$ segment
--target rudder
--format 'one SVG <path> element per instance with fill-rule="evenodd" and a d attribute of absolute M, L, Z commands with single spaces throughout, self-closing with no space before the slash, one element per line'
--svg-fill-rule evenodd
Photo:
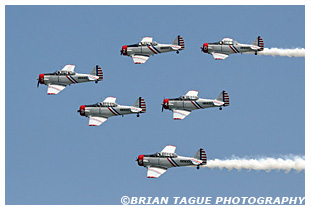
<path fill-rule="evenodd" d="M 140 112 L 145 113 L 146 111 L 146 104 L 144 98 L 140 97 L 136 100 L 136 101 L 133 106 L 136 107 L 140 108 L 143 110 Z"/>
<path fill-rule="evenodd" d="M 216 100 L 224 102 L 224 105 L 222 106 L 229 106 L 229 97 L 227 92 L 226 91 L 222 91 L 219 96 L 218 96 Z"/>
<path fill-rule="evenodd" d="M 181 49 L 179 50 L 184 50 L 185 48 L 184 40 L 179 34 L 175 39 L 173 43 L 171 44 L 181 46 Z"/>
<path fill-rule="evenodd" d="M 200 148 L 193 157 L 196 159 L 202 160 L 202 164 L 206 164 L 207 162 L 207 155 L 204 149 Z"/>
<path fill-rule="evenodd" d="M 264 43 L 262 38 L 260 37 L 262 36 L 258 36 L 252 44 L 253 45 L 258 46 L 261 48 L 257 51 L 263 51 L 264 49 Z"/>
<path fill-rule="evenodd" d="M 93 69 L 91 73 L 89 74 L 96 76 L 98 76 L 100 81 L 103 80 L 103 72 L 100 66 L 98 65 L 96 65 Z"/>

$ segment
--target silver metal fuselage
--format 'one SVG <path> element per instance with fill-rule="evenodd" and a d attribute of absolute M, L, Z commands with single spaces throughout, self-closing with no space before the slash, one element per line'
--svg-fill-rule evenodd
<path fill-rule="evenodd" d="M 126 45 L 122 47 L 122 54 L 125 55 L 129 56 L 136 55 L 146 55 L 148 56 L 157 54 L 162 53 L 174 51 L 179 51 L 172 48 L 172 44 L 159 44 L 155 45 L 147 45 L 149 46 L 143 45 L 142 46 L 136 45 Z M 174 46 L 177 48 L 182 48 L 179 46 Z"/>
<path fill-rule="evenodd" d="M 138 160 L 138 164 L 141 166 L 148 167 L 153 166 L 151 167 L 169 168 L 173 167 L 192 166 L 198 166 L 194 164 L 193 164 L 192 160 L 196 160 L 195 158 L 179 156 L 178 155 L 174 156 L 158 157 L 149 157 L 153 155 L 143 155 L 143 157 L 140 157 Z"/>
<path fill-rule="evenodd" d="M 115 106 L 110 106 L 103 107 L 97 104 L 98 105 L 85 105 L 84 111 L 80 114 L 83 115 L 87 117 L 90 116 L 95 116 L 109 118 L 107 117 L 117 116 L 121 115 L 136 114 L 140 113 L 139 108 L 131 106 L 118 105 L 118 104 Z M 83 110 L 83 108 L 80 108 L 80 113 L 82 109 Z"/>
<path fill-rule="evenodd" d="M 202 51 L 210 54 L 215 53 L 229 54 L 240 53 L 255 53 L 258 51 L 260 51 L 260 47 L 252 45 L 246 44 L 235 43 L 233 44 L 228 44 L 210 43 L 204 43 Z"/>
<path fill-rule="evenodd" d="M 168 101 L 165 101 L 164 99 L 164 108 L 171 110 L 174 109 L 179 109 L 192 111 L 193 110 L 209 108 L 214 107 L 220 107 L 224 105 L 224 102 L 219 101 L 214 99 L 215 100 L 209 99 L 204 99 L 200 98 L 196 100 L 190 100 L 184 99 L 186 100 L 178 99 L 168 99 Z"/>
<path fill-rule="evenodd" d="M 59 74 L 61 75 L 53 74 L 44 74 L 43 79 L 43 81 L 40 81 L 41 84 L 49 85 L 50 84 L 65 85 L 65 86 L 78 83 L 89 82 L 93 81 L 94 83 L 96 80 L 97 79 L 90 80 L 88 77 L 93 75 L 86 74 L 74 73 L 76 74 Z M 40 79 L 42 80 L 42 75 Z"/>

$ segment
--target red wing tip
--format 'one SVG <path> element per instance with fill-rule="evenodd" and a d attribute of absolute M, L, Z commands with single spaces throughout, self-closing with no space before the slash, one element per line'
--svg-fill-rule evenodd
<path fill-rule="evenodd" d="M 151 176 L 147 176 L 147 178 L 156 178 L 158 177 Z"/>
<path fill-rule="evenodd" d="M 46 93 L 49 95 L 56 95 L 56 93 Z"/>
<path fill-rule="evenodd" d="M 175 120 L 181 120 L 181 118 L 172 118 Z"/>
<path fill-rule="evenodd" d="M 135 64 L 143 64 L 140 62 L 135 62 Z"/>
<path fill-rule="evenodd" d="M 94 124 L 93 124 L 88 125 L 91 126 L 98 126 Z"/>

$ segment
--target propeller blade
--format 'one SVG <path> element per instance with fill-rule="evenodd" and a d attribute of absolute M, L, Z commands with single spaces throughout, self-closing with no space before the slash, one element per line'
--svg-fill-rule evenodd
<path fill-rule="evenodd" d="M 37 87 L 38 89 L 40 82 L 39 84 L 39 79 L 37 83 Z"/>

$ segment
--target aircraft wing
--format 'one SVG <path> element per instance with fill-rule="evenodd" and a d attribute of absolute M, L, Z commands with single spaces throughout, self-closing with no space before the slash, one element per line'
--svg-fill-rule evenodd
<path fill-rule="evenodd" d="M 168 153 L 175 153 L 176 147 L 177 146 L 169 145 L 165 147 L 161 152 Z"/>
<path fill-rule="evenodd" d="M 133 55 L 132 58 L 135 64 L 142 64 L 146 62 L 149 58 L 149 56 L 141 55 Z"/>
<path fill-rule="evenodd" d="M 181 120 L 188 116 L 191 112 L 190 111 L 182 110 L 175 109 L 174 111 L 173 109 L 173 119 L 176 120 Z"/>
<path fill-rule="evenodd" d="M 99 117 L 95 116 L 97 117 L 93 116 L 90 116 L 89 119 L 89 126 L 98 126 L 105 122 L 107 120 L 109 119 L 104 117 Z"/>
<path fill-rule="evenodd" d="M 108 97 L 102 102 L 115 103 L 116 102 L 116 98 L 114 97 Z"/>
<path fill-rule="evenodd" d="M 197 98 L 198 94 L 198 91 L 194 90 L 191 90 L 189 91 L 188 92 L 186 95 L 187 96 L 196 96 Z"/>
<path fill-rule="evenodd" d="M 162 175 L 162 174 L 166 172 L 167 169 L 158 167 L 148 167 L 147 170 L 148 170 L 147 173 L 147 178 L 157 178 Z"/>
<path fill-rule="evenodd" d="M 49 86 L 48 84 L 48 89 L 47 94 L 50 95 L 55 95 L 59 93 L 61 91 L 67 86 L 63 85 L 58 85 L 50 84 Z"/>
<path fill-rule="evenodd" d="M 140 41 L 143 43 L 151 43 L 153 40 L 153 38 L 151 37 L 145 37 Z"/>
<path fill-rule="evenodd" d="M 65 66 L 62 70 L 63 71 L 74 71 L 75 67 L 75 65 L 69 64 Z"/>
<path fill-rule="evenodd" d="M 220 53 L 212 53 L 213 56 L 215 60 L 222 60 L 226 59 L 229 55 Z"/>

